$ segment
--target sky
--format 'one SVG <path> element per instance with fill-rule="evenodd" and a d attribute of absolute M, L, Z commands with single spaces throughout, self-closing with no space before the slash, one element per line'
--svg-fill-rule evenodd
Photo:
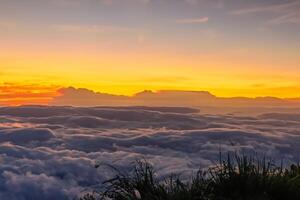
<path fill-rule="evenodd" d="M 47 103 L 53 96 L 57 96 L 59 88 L 72 86 L 111 94 L 132 95 L 143 90 L 179 90 L 208 91 L 219 97 L 227 97 L 242 96 L 246 97 L 273 96 L 283 98 L 300 97 L 300 0 L 138 0 L 0 0 L 0 101 L 11 103 L 24 99 L 39 103 Z"/>

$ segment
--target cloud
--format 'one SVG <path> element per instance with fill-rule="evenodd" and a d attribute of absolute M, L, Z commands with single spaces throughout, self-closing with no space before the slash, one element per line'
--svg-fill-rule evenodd
<path fill-rule="evenodd" d="M 66 186 L 54 177 L 50 177 L 44 174 L 39 174 L 39 175 L 28 173 L 22 175 L 18 175 L 12 172 L 3 172 L 3 176 L 6 180 L 5 187 L 9 190 L 7 190 L 5 195 L 1 195 L 0 197 L 5 198 L 9 197 L 11 200 L 24 199 L 40 199 L 42 196 L 44 200 L 63 199 L 68 199 L 67 196 L 72 196 L 72 193 L 79 192 L 79 189 L 74 188 L 62 190 L 60 188 Z"/>
<path fill-rule="evenodd" d="M 271 12 L 280 13 L 284 13 L 289 11 L 296 6 L 299 6 L 300 4 L 300 2 L 298 1 L 289 1 L 289 2 L 278 4 L 273 5 L 275 4 L 270 5 L 262 6 L 255 7 L 242 9 L 233 11 L 232 10 L 231 14 L 239 15 L 255 13 L 262 12 Z"/>
<path fill-rule="evenodd" d="M 0 131 L 0 142 L 12 142 L 16 144 L 28 143 L 30 142 L 37 141 L 41 142 L 46 141 L 54 137 L 54 135 L 52 131 L 48 129 L 32 129 L 29 128 L 25 129 L 16 129 Z"/>
<path fill-rule="evenodd" d="M 230 14 L 237 15 L 242 15 L 258 13 L 273 13 L 277 14 L 277 17 L 268 20 L 266 24 L 275 25 L 290 23 L 300 23 L 300 16 L 299 12 L 300 6 L 300 2 L 298 1 L 289 1 L 279 4 L 275 4 L 263 6 L 259 6 L 250 8 L 241 9 L 230 12 Z"/>
<path fill-rule="evenodd" d="M 197 4 L 207 6 L 212 5 L 213 7 L 220 8 L 224 8 L 225 1 L 223 0 L 185 0 L 186 3 L 192 6 L 199 5 Z"/>
<path fill-rule="evenodd" d="M 0 161 L 5 164 L 0 166 L 0 198 L 4 200 L 31 199 L 55 199 L 59 200 L 72 199 L 86 189 L 93 187 L 112 175 L 112 171 L 106 168 L 94 169 L 95 163 L 105 163 L 112 164 L 125 170 L 138 158 L 146 158 L 156 166 L 158 175 L 165 176 L 172 172 L 179 172 L 184 177 L 189 175 L 190 169 L 195 171 L 200 167 L 207 167 L 217 162 L 220 148 L 223 152 L 239 150 L 250 153 L 256 153 L 279 160 L 292 161 L 297 161 L 300 148 L 300 140 L 299 135 L 300 119 L 299 114 L 275 113 L 253 116 L 200 114 L 197 110 L 188 108 L 140 107 L 96 107 L 92 108 L 70 107 L 25 106 L 0 108 Z"/>
<path fill-rule="evenodd" d="M 176 23 L 181 24 L 200 24 L 207 23 L 209 19 L 208 17 L 205 17 L 201 18 L 194 18 L 178 19 L 177 18 Z"/>
<path fill-rule="evenodd" d="M 299 12 L 291 12 L 293 13 L 289 13 L 278 17 L 270 20 L 268 22 L 269 24 L 274 25 L 284 24 L 288 23 L 293 24 L 300 23 L 300 16 Z"/>

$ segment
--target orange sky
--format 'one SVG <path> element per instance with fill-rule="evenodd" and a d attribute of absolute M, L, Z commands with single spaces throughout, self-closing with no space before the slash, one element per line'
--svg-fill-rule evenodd
<path fill-rule="evenodd" d="M 29 85 L 19 85 L 7 83 L 2 84 L 4 85 L 0 85 L 0 106 L 6 105 L 15 106 L 25 104 L 41 104 L 46 105 L 51 101 L 53 97 L 60 95 L 57 91 L 59 88 L 55 86 L 51 86 Z"/>

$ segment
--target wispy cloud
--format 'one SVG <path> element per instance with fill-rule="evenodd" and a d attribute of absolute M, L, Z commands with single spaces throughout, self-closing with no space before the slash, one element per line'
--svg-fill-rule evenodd
<path fill-rule="evenodd" d="M 275 18 L 268 21 L 269 24 L 274 25 L 289 23 L 295 24 L 296 23 L 300 23 L 300 13 L 298 12 L 293 12 L 295 13 L 290 13 L 283 15 L 280 16 Z"/>
<path fill-rule="evenodd" d="M 210 20 L 209 19 L 208 17 L 204 17 L 202 18 L 194 18 L 178 19 L 177 18 L 176 23 L 181 24 L 201 24 L 206 23 Z"/>
<path fill-rule="evenodd" d="M 284 13 L 288 12 L 296 6 L 300 6 L 300 1 L 293 1 L 291 2 L 280 4 L 264 6 L 260 6 L 249 8 L 242 9 L 233 11 L 232 10 L 231 14 L 238 15 L 248 14 L 262 12 L 271 12 Z"/>
<path fill-rule="evenodd" d="M 224 8 L 225 2 L 227 0 L 184 0 L 186 3 L 192 6 L 199 5 L 207 6 L 211 6 L 217 8 Z"/>
<path fill-rule="evenodd" d="M 230 14 L 235 15 L 242 15 L 258 13 L 273 13 L 278 14 L 278 16 L 274 18 L 267 21 L 268 24 L 275 25 L 287 23 L 300 23 L 300 15 L 299 11 L 300 7 L 300 1 L 290 1 L 288 2 L 274 5 L 258 6 L 250 8 L 247 8 L 231 11 Z"/>

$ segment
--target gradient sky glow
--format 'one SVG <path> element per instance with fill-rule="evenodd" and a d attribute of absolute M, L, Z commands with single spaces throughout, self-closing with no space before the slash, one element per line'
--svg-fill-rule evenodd
<path fill-rule="evenodd" d="M 259 96 L 300 97 L 300 0 L 136 0 L 0 0 L 0 91 L 4 99 L 12 95 L 20 94 L 19 98 L 27 94 L 56 95 L 56 88 L 70 86 L 83 87 L 103 92 L 130 95 L 145 89 L 154 90 L 170 89 L 179 90 L 207 90 L 218 96 L 245 96 L 250 97 Z"/>

